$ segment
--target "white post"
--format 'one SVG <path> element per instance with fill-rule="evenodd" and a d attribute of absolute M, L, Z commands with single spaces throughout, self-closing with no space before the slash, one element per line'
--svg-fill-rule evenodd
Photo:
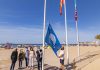
<path fill-rule="evenodd" d="M 44 0 L 44 18 L 43 31 L 43 44 L 42 48 L 43 52 L 42 61 L 42 70 L 44 70 L 44 53 L 45 41 L 45 31 L 46 19 L 46 0 Z"/>
<path fill-rule="evenodd" d="M 78 52 L 79 61 L 80 59 L 80 48 L 79 43 L 79 39 L 78 26 L 78 21 L 76 20 L 75 19 L 76 27 L 77 38 L 77 42 Z M 75 4 L 75 11 L 77 11 L 77 7 L 76 0 L 74 0 Z M 77 16 L 77 15 L 76 14 L 76 16 Z"/>
<path fill-rule="evenodd" d="M 80 55 L 80 49 L 79 42 L 79 38 L 78 27 L 78 22 L 76 21 L 75 20 L 76 24 L 76 29 L 77 37 L 77 41 L 78 53 L 78 58 Z M 79 57 L 79 59 L 80 59 L 80 58 Z"/>
<path fill-rule="evenodd" d="M 68 41 L 68 31 L 67 33 L 68 30 L 67 23 L 66 10 L 66 1 L 64 0 L 64 5 L 65 17 L 65 31 L 66 35 L 65 33 L 66 37 L 66 45 L 67 57 L 67 64 L 69 64 L 69 54 Z"/>

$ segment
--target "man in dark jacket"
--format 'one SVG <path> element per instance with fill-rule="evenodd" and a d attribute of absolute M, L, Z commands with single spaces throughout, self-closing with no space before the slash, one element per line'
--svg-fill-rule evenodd
<path fill-rule="evenodd" d="M 40 61 L 40 66 L 41 70 L 42 70 L 42 59 L 43 53 L 41 48 L 40 50 L 40 58 L 39 63 Z"/>
<path fill-rule="evenodd" d="M 37 57 L 36 57 L 38 65 L 38 70 L 40 70 L 40 55 L 39 48 L 36 52 Z"/>
<path fill-rule="evenodd" d="M 19 55 L 19 68 L 22 68 L 22 63 L 25 57 L 25 55 L 22 49 L 21 48 Z"/>
<path fill-rule="evenodd" d="M 38 65 L 38 70 L 42 70 L 42 55 L 43 53 L 41 48 L 39 51 L 39 49 L 36 51 L 37 57 L 36 57 Z"/>
<path fill-rule="evenodd" d="M 11 59 L 12 63 L 10 69 L 10 70 L 14 70 L 15 64 L 17 60 L 18 52 L 16 48 L 12 53 L 11 55 Z"/>

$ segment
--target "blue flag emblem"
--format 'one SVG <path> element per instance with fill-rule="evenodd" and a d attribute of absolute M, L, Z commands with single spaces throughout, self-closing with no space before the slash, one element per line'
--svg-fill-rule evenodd
<path fill-rule="evenodd" d="M 57 51 L 61 48 L 61 45 L 57 37 L 50 24 L 49 24 L 47 32 L 45 39 L 46 44 L 51 46 L 51 47 L 56 55 L 57 55 Z"/>

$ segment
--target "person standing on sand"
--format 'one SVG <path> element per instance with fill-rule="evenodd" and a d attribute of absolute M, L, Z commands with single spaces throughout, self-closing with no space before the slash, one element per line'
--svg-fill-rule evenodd
<path fill-rule="evenodd" d="M 40 54 L 39 49 L 37 49 L 36 54 L 36 58 L 38 65 L 38 70 L 40 70 L 40 61 L 39 63 L 40 58 Z"/>
<path fill-rule="evenodd" d="M 26 48 L 25 55 L 26 67 L 27 68 L 29 64 L 29 51 L 27 46 Z"/>
<path fill-rule="evenodd" d="M 40 57 L 39 61 L 40 63 L 40 67 L 41 69 L 39 70 L 42 70 L 42 57 L 43 53 L 41 48 L 40 51 Z"/>
<path fill-rule="evenodd" d="M 22 61 L 24 60 L 25 56 L 25 55 L 22 49 L 21 48 L 19 55 L 19 68 L 23 67 L 22 66 Z"/>
<path fill-rule="evenodd" d="M 16 48 L 12 53 L 11 55 L 11 59 L 12 63 L 10 69 L 10 70 L 14 70 L 16 61 L 17 61 L 18 52 Z"/>
<path fill-rule="evenodd" d="M 60 64 L 61 64 L 60 70 L 64 70 L 64 47 L 61 48 L 58 58 L 59 56 L 60 60 Z"/>
<path fill-rule="evenodd" d="M 30 69 L 32 67 L 33 68 L 34 59 L 35 55 L 35 52 L 33 48 L 31 46 L 30 48 L 29 59 L 29 63 Z"/>
<path fill-rule="evenodd" d="M 42 49 L 37 49 L 36 53 L 37 55 L 36 59 L 38 64 L 38 70 L 42 70 L 42 56 L 43 54 Z"/>

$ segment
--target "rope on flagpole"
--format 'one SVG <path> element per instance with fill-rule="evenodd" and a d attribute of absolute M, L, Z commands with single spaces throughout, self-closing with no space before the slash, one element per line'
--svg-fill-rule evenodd
<path fill-rule="evenodd" d="M 44 52 L 45 54 L 44 50 L 45 52 L 44 46 L 45 48 L 45 32 L 46 20 L 46 0 L 44 0 L 44 18 L 43 31 L 43 44 L 42 48 L 43 52 L 42 59 L 42 70 L 44 70 Z"/>
<path fill-rule="evenodd" d="M 65 31 L 66 35 L 65 33 L 66 37 L 66 45 L 67 57 L 67 64 L 69 64 L 69 54 L 68 41 L 68 29 L 67 22 L 66 9 L 66 1 L 64 0 L 64 5 L 65 17 Z"/>

